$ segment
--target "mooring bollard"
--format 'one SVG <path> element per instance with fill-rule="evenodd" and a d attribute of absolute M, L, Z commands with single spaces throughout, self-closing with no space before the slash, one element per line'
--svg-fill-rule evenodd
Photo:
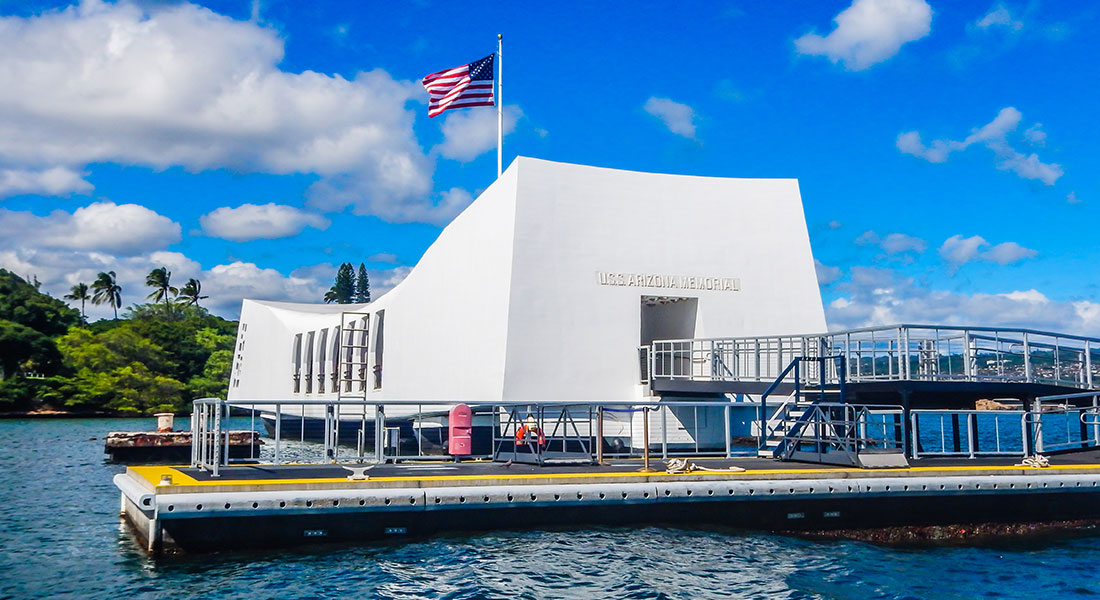
<path fill-rule="evenodd" d="M 174 427 L 174 413 L 157 413 L 154 415 L 157 419 L 157 429 L 158 433 L 163 433 L 172 432 Z"/>

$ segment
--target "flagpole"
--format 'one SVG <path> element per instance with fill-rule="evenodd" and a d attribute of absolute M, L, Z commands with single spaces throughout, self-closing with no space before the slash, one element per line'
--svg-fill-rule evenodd
<path fill-rule="evenodd" d="M 503 117 L 502 94 L 502 34 L 498 34 L 497 67 L 497 84 L 498 88 L 497 97 L 497 119 L 498 131 L 497 140 L 498 144 L 497 151 L 497 168 L 498 178 L 501 177 L 503 160 L 502 156 L 503 134 Z"/>

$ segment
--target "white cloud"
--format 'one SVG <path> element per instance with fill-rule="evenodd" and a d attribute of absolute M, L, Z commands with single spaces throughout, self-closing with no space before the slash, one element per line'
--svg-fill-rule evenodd
<path fill-rule="evenodd" d="M 814 261 L 816 274 L 819 285 L 827 285 L 836 281 L 840 278 L 842 273 L 839 267 L 825 265 L 816 259 Z"/>
<path fill-rule="evenodd" d="M 1043 163 L 1035 153 L 1025 155 L 1006 147 L 1004 153 L 1001 153 L 997 168 L 1010 171 L 1025 179 L 1033 179 L 1041 181 L 1047 185 L 1052 185 L 1065 173 L 1060 165 Z"/>
<path fill-rule="evenodd" d="M 307 193 L 309 205 L 322 210 L 340 210 L 350 205 L 354 213 L 360 215 L 374 215 L 388 222 L 397 223 L 421 222 L 437 225 L 444 225 L 456 216 L 473 201 L 473 197 L 466 191 L 460 188 L 452 188 L 436 195 L 434 200 L 411 203 L 387 197 L 370 197 L 366 202 L 361 200 L 365 197 L 359 193 L 362 182 L 357 176 L 346 180 L 324 180 L 311 186 Z"/>
<path fill-rule="evenodd" d="M 394 264 L 398 262 L 396 254 L 391 253 L 377 253 L 367 257 L 366 262 L 383 263 L 389 263 Z"/>
<path fill-rule="evenodd" d="M 36 248 L 85 250 L 124 255 L 130 255 L 165 247 L 180 240 L 181 228 L 179 224 L 145 207 L 134 204 L 117 205 L 111 202 L 99 202 L 76 209 L 72 214 L 59 210 L 44 216 L 38 216 L 28 211 L 12 211 L 0 208 L 0 248 L 32 247 Z"/>
<path fill-rule="evenodd" d="M 92 163 L 106 162 L 162 168 L 179 165 L 194 170 L 225 168 L 247 172 L 319 174 L 328 187 L 346 186 L 348 200 L 362 212 L 376 205 L 417 205 L 431 194 L 433 161 L 417 143 L 413 130 L 415 104 L 424 101 L 424 90 L 414 82 L 398 81 L 379 68 L 350 78 L 307 71 L 295 73 L 279 69 L 285 46 L 280 32 L 256 22 L 236 21 L 190 3 L 110 3 L 88 0 L 79 5 L 26 18 L 0 17 L 0 36 L 6 48 L 0 59 L 5 86 L 0 86 L 0 169 L 37 172 L 63 167 L 73 174 Z M 90 189 L 61 171 L 47 178 L 62 192 Z"/>
<path fill-rule="evenodd" d="M 858 245 L 871 245 L 878 246 L 886 255 L 894 255 L 909 252 L 923 253 L 927 247 L 927 243 L 922 239 L 902 233 L 890 233 L 884 238 L 880 238 L 872 229 L 860 235 L 854 242 Z"/>
<path fill-rule="evenodd" d="M 696 114 L 691 106 L 676 102 L 671 99 L 653 96 L 649 98 L 644 106 L 644 110 L 651 115 L 661 120 L 672 133 L 690 139 L 695 139 L 696 129 Z"/>
<path fill-rule="evenodd" d="M 995 245 L 982 255 L 983 259 L 1002 265 L 1012 264 L 1028 258 L 1034 258 L 1037 254 L 1037 250 L 1027 248 L 1010 241 Z"/>
<path fill-rule="evenodd" d="M 982 30 L 1003 29 L 1013 32 L 1017 32 L 1023 29 L 1024 23 L 1020 20 L 1014 17 L 1006 6 L 1001 3 L 997 3 L 982 17 L 975 22 L 975 26 Z"/>
<path fill-rule="evenodd" d="M 920 253 L 926 249 L 926 242 L 919 238 L 900 233 L 892 233 L 882 240 L 881 245 L 884 252 L 891 255 L 905 252 L 914 251 Z"/>
<path fill-rule="evenodd" d="M 988 244 L 985 239 L 979 236 L 973 236 L 968 238 L 964 238 L 958 234 L 946 239 L 939 251 L 940 256 L 945 260 L 956 265 L 961 265 L 976 259 L 978 257 L 980 248 Z"/>
<path fill-rule="evenodd" d="M 834 18 L 836 28 L 825 37 L 812 32 L 795 39 L 796 50 L 803 55 L 825 56 L 834 63 L 843 63 L 848 70 L 859 71 L 886 60 L 897 54 L 903 44 L 925 37 L 931 31 L 932 9 L 925 0 L 854 0 L 852 4 Z"/>
<path fill-rule="evenodd" d="M 834 230 L 838 229 L 842 227 L 842 223 L 836 220 L 832 220 L 827 224 L 829 228 Z"/>
<path fill-rule="evenodd" d="M 1066 201 L 1070 204 L 1077 204 L 1083 201 L 1075 195 L 1075 191 L 1071 191 L 1067 196 Z"/>
<path fill-rule="evenodd" d="M 323 230 L 330 226 L 330 221 L 324 217 L 306 212 L 292 206 L 270 203 L 263 205 L 245 204 L 235 208 L 221 207 L 199 218 L 204 233 L 210 236 L 238 242 L 260 239 L 274 239 L 296 235 L 308 226 Z"/>
<path fill-rule="evenodd" d="M 84 180 L 82 174 L 69 168 L 60 166 L 40 170 L 16 169 L 0 169 L 0 197 L 22 194 L 36 194 L 56 196 L 65 196 L 75 193 L 87 193 L 92 191 L 93 187 L 88 181 Z"/>
<path fill-rule="evenodd" d="M 1029 142 L 1037 146 L 1044 146 L 1047 135 L 1045 131 L 1042 130 L 1042 123 L 1036 123 L 1024 131 L 1024 138 Z"/>
<path fill-rule="evenodd" d="M 831 329 L 837 329 L 911 322 L 953 325 L 1023 327 L 1086 335 L 1100 335 L 1100 304 L 1089 301 L 1054 301 L 1035 289 L 1010 291 L 1006 293 L 962 293 L 933 289 L 889 270 L 864 267 L 852 267 L 852 282 L 837 284 L 842 294 L 826 306 L 827 319 Z"/>
<path fill-rule="evenodd" d="M 178 252 L 157 251 L 131 256 L 119 256 L 99 251 L 48 249 L 21 246 L 0 248 L 0 266 L 28 278 L 37 276 L 42 283 L 42 290 L 60 299 L 76 283 L 91 283 L 100 271 L 115 271 L 121 287 L 124 307 L 145 302 L 150 289 L 145 286 L 145 277 L 153 268 L 166 267 L 170 271 L 172 284 L 181 285 L 193 276 L 201 281 L 203 294 L 211 296 L 200 303 L 215 314 L 234 319 L 238 317 L 242 298 L 305 302 L 320 302 L 332 283 L 338 266 L 325 264 L 297 269 L 288 275 L 248 262 L 237 261 L 205 269 L 197 262 Z M 377 298 L 405 278 L 410 268 L 405 266 L 397 266 L 391 269 L 369 270 L 373 296 Z M 89 304 L 87 310 L 90 319 L 111 318 L 112 310 L 105 305 L 97 306 Z"/>
<path fill-rule="evenodd" d="M 473 160 L 482 154 L 495 148 L 497 139 L 497 112 L 495 108 L 491 110 L 479 108 L 469 110 L 448 112 L 441 128 L 445 140 L 433 149 L 445 158 L 466 162 Z M 504 106 L 504 132 L 505 136 L 514 131 L 517 121 L 522 115 L 521 109 L 513 105 Z"/>
<path fill-rule="evenodd" d="M 928 145 L 923 144 L 919 131 L 910 131 L 899 134 L 896 141 L 896 147 L 903 153 L 912 155 L 934 163 L 946 162 L 951 153 L 964 150 L 975 144 L 981 144 L 993 151 L 998 169 L 1011 171 L 1024 179 L 1035 179 L 1052 186 L 1064 173 L 1060 165 L 1051 163 L 1043 163 L 1035 153 L 1026 155 L 1016 150 L 1008 140 L 1009 134 L 1016 130 L 1022 118 L 1021 113 L 1013 107 L 1002 108 L 991 122 L 973 130 L 964 140 L 936 139 Z M 1045 140 L 1045 134 L 1035 126 L 1027 130 L 1031 136 L 1024 132 L 1029 141 L 1035 144 L 1036 132 L 1042 133 L 1040 141 Z"/>
<path fill-rule="evenodd" d="M 980 236 L 973 236 L 965 239 L 960 235 L 955 235 L 945 240 L 939 251 L 940 256 L 945 260 L 953 265 L 958 266 L 976 260 L 982 260 L 1003 265 L 1012 264 L 1038 255 L 1037 251 L 1022 246 L 1015 242 L 1004 242 L 985 249 L 990 244 Z"/>

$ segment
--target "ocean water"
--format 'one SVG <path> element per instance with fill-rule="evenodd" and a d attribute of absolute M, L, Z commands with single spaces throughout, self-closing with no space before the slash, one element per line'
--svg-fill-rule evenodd
<path fill-rule="evenodd" d="M 545 530 L 431 538 L 399 544 L 321 547 L 287 552 L 214 554 L 155 561 L 140 551 L 118 519 L 118 494 L 110 479 L 123 468 L 103 462 L 102 437 L 107 431 L 149 429 L 150 420 L 97 419 L 93 420 L 0 420 L 0 598 L 488 598 L 947 598 L 1090 598 L 1100 596 L 1100 537 L 1053 538 L 985 546 L 882 547 L 859 542 L 819 541 L 734 530 L 669 528 Z"/>

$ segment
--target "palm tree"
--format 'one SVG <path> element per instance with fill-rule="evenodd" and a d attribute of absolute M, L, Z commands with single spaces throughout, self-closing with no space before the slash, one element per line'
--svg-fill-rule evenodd
<path fill-rule="evenodd" d="M 170 278 L 171 274 L 166 267 L 161 267 L 150 272 L 146 279 L 146 286 L 153 288 L 153 292 L 146 296 L 148 299 L 152 299 L 154 303 L 159 302 L 163 299 L 166 306 L 169 300 L 169 292 L 174 296 L 179 295 L 179 290 L 170 285 Z"/>
<path fill-rule="evenodd" d="M 179 295 L 184 305 L 193 305 L 198 306 L 199 300 L 208 298 L 208 296 L 201 295 L 201 282 L 194 278 L 190 278 L 186 284 L 180 288 Z"/>
<path fill-rule="evenodd" d="M 112 271 L 107 272 L 100 272 L 96 279 L 90 287 L 93 291 L 92 302 L 97 305 L 107 302 L 114 309 L 114 317 L 117 321 L 117 309 L 122 307 L 121 298 L 121 287 L 117 282 L 116 272 Z"/>
<path fill-rule="evenodd" d="M 332 303 L 338 301 L 338 296 L 335 290 L 335 286 L 328 291 L 324 294 L 323 301 L 326 303 Z"/>
<path fill-rule="evenodd" d="M 89 292 L 89 286 L 82 282 L 72 286 L 71 293 L 65 295 L 64 298 L 75 301 L 81 301 L 81 319 L 86 323 L 85 303 L 92 298 Z"/>

